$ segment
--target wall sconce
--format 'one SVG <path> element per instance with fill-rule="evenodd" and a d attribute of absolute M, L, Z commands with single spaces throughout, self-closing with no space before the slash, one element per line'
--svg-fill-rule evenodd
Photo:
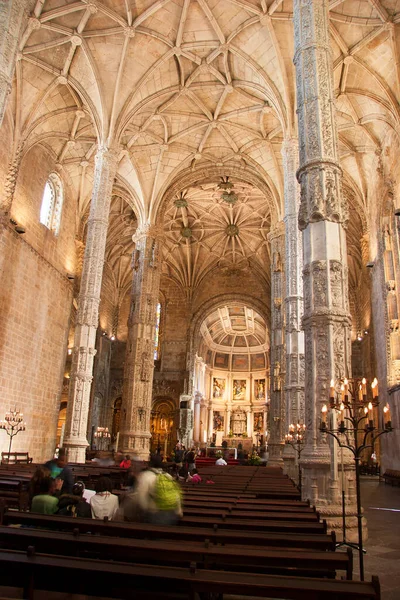
<path fill-rule="evenodd" d="M 68 348 L 67 350 L 67 354 L 70 355 L 72 355 L 72 348 Z"/>
<path fill-rule="evenodd" d="M 282 419 L 278 416 L 274 416 L 273 418 L 274 422 L 277 422 L 281 420 Z"/>

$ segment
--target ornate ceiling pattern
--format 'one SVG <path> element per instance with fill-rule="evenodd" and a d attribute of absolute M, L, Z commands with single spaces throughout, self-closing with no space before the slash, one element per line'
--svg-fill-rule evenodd
<path fill-rule="evenodd" d="M 289 0 L 125 0 L 38 0 L 21 44 L 17 70 L 13 109 L 17 136 L 28 144 L 41 143 L 53 152 L 58 161 L 68 167 L 77 192 L 80 188 L 80 175 L 92 159 L 96 140 L 106 143 L 121 142 L 124 149 L 119 172 L 144 216 L 153 217 L 159 201 L 169 182 L 180 170 L 191 166 L 230 162 L 258 170 L 282 201 L 282 175 L 280 149 L 283 135 L 294 133 L 294 87 L 292 5 Z M 367 205 L 368 170 L 387 133 L 399 131 L 400 70 L 398 56 L 400 9 L 399 0 L 331 0 L 331 36 L 334 61 L 341 157 L 343 166 Z M 89 200 L 90 185 L 82 191 Z"/>
<path fill-rule="evenodd" d="M 216 266 L 229 273 L 241 272 L 253 267 L 263 279 L 268 280 L 270 256 L 267 236 L 270 229 L 270 215 L 269 202 L 258 189 L 248 184 L 232 179 L 233 187 L 230 194 L 220 188 L 221 182 L 210 182 L 186 189 L 171 202 L 165 214 L 164 223 L 165 238 L 163 245 L 163 257 L 165 261 L 164 270 L 177 279 L 184 289 L 192 290 L 200 285 L 205 276 Z M 223 198 L 224 192 L 227 200 Z"/>
<path fill-rule="evenodd" d="M 117 180 L 140 223 L 155 221 L 168 185 L 185 171 L 216 167 L 255 172 L 265 181 L 278 208 L 278 219 L 283 217 L 283 175 L 281 149 L 284 136 L 296 135 L 295 102 L 295 76 L 293 62 L 293 8 L 291 0 L 37 0 L 19 49 L 15 81 L 6 117 L 12 121 L 15 153 L 23 146 L 23 153 L 36 144 L 43 146 L 60 166 L 77 198 L 77 222 L 85 221 L 92 189 L 94 157 L 98 143 L 121 146 Z M 398 137 L 400 130 L 400 0 L 330 0 L 330 29 L 333 60 L 340 156 L 347 185 L 353 191 L 360 222 L 349 228 L 350 286 L 355 291 L 361 282 L 356 272 L 362 262 L 359 238 L 367 232 L 369 211 L 376 200 L 371 191 L 371 170 L 376 168 L 377 157 L 388 150 L 388 140 Z M 227 269 L 257 268 L 264 273 L 270 268 L 265 241 L 269 216 L 253 198 L 231 208 L 212 198 L 213 192 L 200 189 L 188 190 L 192 198 L 187 209 L 169 207 L 165 224 L 167 239 L 164 250 L 170 273 L 188 289 L 199 284 L 216 264 Z M 192 230 L 189 238 L 181 234 L 185 226 Z M 262 230 L 257 240 L 254 231 L 257 224 Z M 249 212 L 253 202 L 255 206 L 254 217 Z M 119 279 L 118 267 L 113 276 Z"/>

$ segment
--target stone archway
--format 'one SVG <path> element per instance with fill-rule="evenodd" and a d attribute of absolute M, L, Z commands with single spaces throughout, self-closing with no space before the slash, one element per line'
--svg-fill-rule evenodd
<path fill-rule="evenodd" d="M 176 417 L 177 412 L 173 399 L 169 397 L 158 397 L 153 402 L 151 413 L 150 429 L 151 433 L 151 442 L 150 447 L 151 453 L 161 451 L 164 455 L 168 455 L 174 446 L 176 441 L 176 432 L 177 428 Z"/>

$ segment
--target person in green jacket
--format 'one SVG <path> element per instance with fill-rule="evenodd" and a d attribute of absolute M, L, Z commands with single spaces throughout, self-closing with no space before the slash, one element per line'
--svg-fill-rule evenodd
<path fill-rule="evenodd" d="M 40 480 L 38 488 L 38 494 L 34 496 L 32 500 L 31 511 L 35 513 L 51 515 L 56 513 L 58 509 L 58 499 L 53 494 L 56 488 L 56 483 L 49 475 Z"/>

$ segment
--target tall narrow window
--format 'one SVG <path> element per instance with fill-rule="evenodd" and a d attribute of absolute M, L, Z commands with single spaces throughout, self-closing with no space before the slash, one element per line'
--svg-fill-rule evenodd
<path fill-rule="evenodd" d="M 40 214 L 40 222 L 57 235 L 60 227 L 61 215 L 63 200 L 63 190 L 60 177 L 55 173 L 51 173 L 49 176 L 44 189 Z"/>
<path fill-rule="evenodd" d="M 159 334 L 160 330 L 161 308 L 161 303 L 157 303 L 156 322 L 155 328 L 154 343 L 154 360 L 158 360 L 159 358 L 160 344 Z"/>

